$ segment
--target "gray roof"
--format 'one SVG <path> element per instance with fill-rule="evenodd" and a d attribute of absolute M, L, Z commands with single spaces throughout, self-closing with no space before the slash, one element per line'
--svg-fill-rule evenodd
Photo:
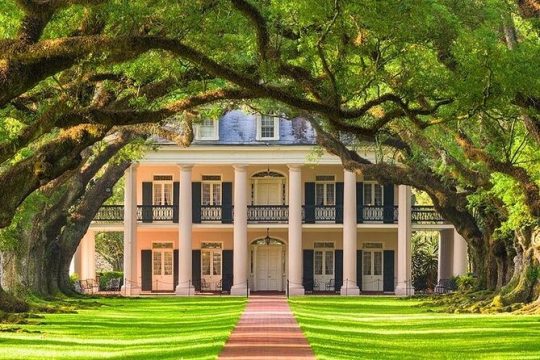
<path fill-rule="evenodd" d="M 247 114 L 239 110 L 229 111 L 219 119 L 219 140 L 194 140 L 193 144 L 231 145 L 315 145 L 315 131 L 305 119 L 299 118 L 295 118 L 291 120 L 279 118 L 279 140 L 256 140 L 257 127 L 256 116 L 251 114 Z"/>

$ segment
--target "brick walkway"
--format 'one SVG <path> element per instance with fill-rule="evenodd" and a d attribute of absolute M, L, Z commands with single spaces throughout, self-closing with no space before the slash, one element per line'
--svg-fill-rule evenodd
<path fill-rule="evenodd" d="M 224 347 L 219 357 L 221 359 L 315 359 L 314 354 L 294 317 L 284 296 L 263 296 L 259 295 L 250 297 L 247 306 L 238 323 Z"/>

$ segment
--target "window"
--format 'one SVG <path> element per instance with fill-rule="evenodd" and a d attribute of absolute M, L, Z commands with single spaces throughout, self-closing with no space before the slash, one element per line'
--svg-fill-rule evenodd
<path fill-rule="evenodd" d="M 371 252 L 367 251 L 365 252 L 363 252 L 363 275 L 371 275 Z"/>
<path fill-rule="evenodd" d="M 383 206 L 383 186 L 377 183 L 373 182 L 364 182 L 364 205 L 373 206 Z"/>
<path fill-rule="evenodd" d="M 334 275 L 334 242 L 314 242 L 314 275 Z"/>
<path fill-rule="evenodd" d="M 279 140 L 279 118 L 271 116 L 259 116 L 257 120 L 257 140 Z"/>
<path fill-rule="evenodd" d="M 162 252 L 153 252 L 153 275 L 162 275 Z"/>
<path fill-rule="evenodd" d="M 332 242 L 314 242 L 314 248 L 334 248 L 334 243 Z"/>
<path fill-rule="evenodd" d="M 374 260 L 373 258 L 374 264 L 373 275 L 382 275 L 382 252 L 380 251 L 376 251 L 372 254 L 374 254 Z"/>
<path fill-rule="evenodd" d="M 221 175 L 202 175 L 202 195 L 201 204 L 208 206 L 220 206 L 222 193 L 221 186 Z"/>
<path fill-rule="evenodd" d="M 325 275 L 333 275 L 334 266 L 333 261 L 334 263 L 334 252 L 332 251 L 325 251 Z"/>
<path fill-rule="evenodd" d="M 198 140 L 219 140 L 219 131 L 218 120 L 209 119 L 205 119 L 195 126 L 195 138 Z"/>
<path fill-rule="evenodd" d="M 202 275 L 209 275 L 211 274 L 211 270 L 210 257 L 211 253 L 206 251 L 201 253 L 202 263 Z"/>
<path fill-rule="evenodd" d="M 201 247 L 201 249 L 222 249 L 222 243 L 218 242 L 202 242 Z"/>
<path fill-rule="evenodd" d="M 173 185 L 172 176 L 168 175 L 158 175 L 154 176 L 153 189 L 153 205 L 173 205 Z"/>
<path fill-rule="evenodd" d="M 221 275 L 221 252 L 217 252 L 217 251 L 212 253 L 213 257 L 213 275 Z"/>
<path fill-rule="evenodd" d="M 383 248 L 383 244 L 381 243 L 375 243 L 369 242 L 367 243 L 363 243 L 363 248 L 366 249 L 381 249 Z"/>
<path fill-rule="evenodd" d="M 323 251 L 316 250 L 314 253 L 314 274 L 317 275 L 322 275 L 323 273 Z"/>
<path fill-rule="evenodd" d="M 325 206 L 335 206 L 335 176 L 316 176 L 315 195 L 316 205 Z"/>
<path fill-rule="evenodd" d="M 173 249 L 173 243 L 171 242 L 155 242 L 152 244 L 152 248 L 155 249 Z"/>

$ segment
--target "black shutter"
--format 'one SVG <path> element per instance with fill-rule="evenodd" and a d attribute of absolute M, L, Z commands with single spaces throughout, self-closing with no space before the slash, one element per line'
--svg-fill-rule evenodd
<path fill-rule="evenodd" d="M 383 222 L 386 223 L 394 223 L 394 185 L 392 184 L 385 184 L 384 187 L 384 198 L 383 203 L 384 207 L 383 212 Z"/>
<path fill-rule="evenodd" d="M 222 256 L 223 256 L 222 280 L 222 291 L 230 292 L 233 282 L 233 250 L 223 250 Z"/>
<path fill-rule="evenodd" d="M 173 290 L 175 290 L 178 285 L 178 281 L 179 263 L 179 250 L 177 249 L 176 248 L 173 252 L 173 272 L 174 270 L 173 278 L 174 286 Z"/>
<path fill-rule="evenodd" d="M 335 222 L 340 224 L 343 223 L 343 214 L 344 192 L 344 183 L 342 182 L 337 182 L 336 185 L 336 217 Z"/>
<path fill-rule="evenodd" d="M 343 250 L 335 250 L 335 290 L 339 292 L 343 284 Z"/>
<path fill-rule="evenodd" d="M 229 224 L 233 222 L 232 203 L 232 182 L 223 182 L 222 185 L 222 223 L 226 223 Z"/>
<path fill-rule="evenodd" d="M 141 250 L 141 287 L 142 291 L 152 291 L 152 250 Z M 127 279 L 127 281 L 135 282 L 135 279 Z"/>
<path fill-rule="evenodd" d="M 153 182 L 142 182 L 142 203 L 143 207 L 142 212 L 142 221 L 146 223 L 151 223 L 153 220 L 153 213 L 152 209 L 153 199 Z"/>
<path fill-rule="evenodd" d="M 315 223 L 315 183 L 311 182 L 307 182 L 304 184 L 305 190 L 305 223 Z"/>
<path fill-rule="evenodd" d="M 174 182 L 173 185 L 173 221 L 174 223 L 178 223 L 179 219 L 179 182 Z"/>
<path fill-rule="evenodd" d="M 201 289 L 201 250 L 192 250 L 192 284 L 195 288 L 196 290 L 200 291 Z"/>
<path fill-rule="evenodd" d="M 394 250 L 385 250 L 383 260 L 384 264 L 383 275 L 383 290 L 386 292 L 394 292 L 394 261 L 395 263 L 394 254 Z"/>
<path fill-rule="evenodd" d="M 359 288 L 361 292 L 362 289 L 362 260 L 363 253 L 362 255 L 362 250 L 357 250 L 357 267 L 356 271 L 357 279 L 357 285 Z"/>
<path fill-rule="evenodd" d="M 195 223 L 201 223 L 201 182 L 192 182 L 192 222 Z"/>
<path fill-rule="evenodd" d="M 314 285 L 314 270 L 313 266 L 314 256 L 314 250 L 303 250 L 303 284 L 305 292 L 312 292 Z"/>
<path fill-rule="evenodd" d="M 363 208 L 364 202 L 363 197 L 364 193 L 363 182 L 357 182 L 356 185 L 356 196 L 357 202 L 356 200 L 357 206 L 357 223 L 362 223 L 363 221 Z"/>

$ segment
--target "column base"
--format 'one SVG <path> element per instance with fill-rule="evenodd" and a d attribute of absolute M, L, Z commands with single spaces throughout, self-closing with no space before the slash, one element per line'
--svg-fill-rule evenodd
<path fill-rule="evenodd" d="M 120 292 L 123 296 L 135 296 L 140 295 L 140 289 L 131 287 L 130 286 L 122 285 Z"/>
<path fill-rule="evenodd" d="M 296 287 L 289 287 L 289 296 L 301 296 L 305 295 L 305 292 L 304 287 L 298 286 Z"/>
<path fill-rule="evenodd" d="M 360 290 L 358 286 L 347 286 L 349 287 L 342 286 L 340 290 L 340 294 L 343 296 L 356 296 L 360 295 Z"/>
<path fill-rule="evenodd" d="M 397 285 L 395 289 L 395 295 L 398 296 L 412 296 L 415 294 L 415 290 L 414 287 L 410 286 L 402 285 Z"/>
<path fill-rule="evenodd" d="M 194 286 L 182 286 L 178 285 L 176 288 L 175 293 L 176 295 L 181 296 L 191 296 L 195 295 L 195 290 Z"/>
<path fill-rule="evenodd" d="M 246 285 L 233 285 L 230 290 L 230 295 L 233 296 L 246 296 L 247 293 L 251 291 L 248 289 L 247 289 Z"/>

